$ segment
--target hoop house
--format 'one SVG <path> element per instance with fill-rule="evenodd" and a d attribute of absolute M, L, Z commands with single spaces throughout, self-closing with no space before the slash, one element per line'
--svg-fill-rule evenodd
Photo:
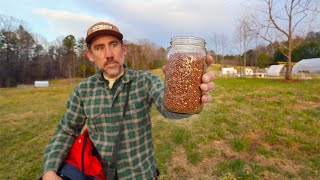
<path fill-rule="evenodd" d="M 314 58 L 310 59 L 303 59 L 295 64 L 295 65 L 292 70 L 292 73 L 320 73 L 320 58 Z"/>
<path fill-rule="evenodd" d="M 284 75 L 285 71 L 286 71 L 286 67 L 283 65 L 272 65 L 267 69 L 266 74 L 268 76 L 279 76 Z"/>

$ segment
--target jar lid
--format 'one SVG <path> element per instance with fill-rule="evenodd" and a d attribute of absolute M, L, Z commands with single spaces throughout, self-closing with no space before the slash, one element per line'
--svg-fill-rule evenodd
<path fill-rule="evenodd" d="M 204 39 L 199 37 L 189 36 L 179 36 L 171 38 L 171 40 L 170 44 L 173 45 L 192 45 L 205 46 L 206 43 Z"/>

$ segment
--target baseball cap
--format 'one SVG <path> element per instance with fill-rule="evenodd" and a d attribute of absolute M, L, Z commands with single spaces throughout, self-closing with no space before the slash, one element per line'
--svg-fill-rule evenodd
<path fill-rule="evenodd" d="M 123 35 L 121 34 L 119 30 L 115 25 L 105 22 L 99 22 L 95 24 L 88 28 L 87 33 L 86 42 L 87 44 L 90 43 L 91 40 L 99 35 L 111 35 L 116 37 L 122 40 L 123 39 Z"/>

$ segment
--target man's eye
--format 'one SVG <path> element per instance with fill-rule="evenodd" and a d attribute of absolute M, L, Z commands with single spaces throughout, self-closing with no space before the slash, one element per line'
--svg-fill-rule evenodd
<path fill-rule="evenodd" d="M 117 47 L 118 43 L 112 43 L 111 46 L 113 47 Z"/>
<path fill-rule="evenodd" d="M 103 47 L 101 46 L 99 46 L 94 49 L 98 50 L 103 50 Z"/>

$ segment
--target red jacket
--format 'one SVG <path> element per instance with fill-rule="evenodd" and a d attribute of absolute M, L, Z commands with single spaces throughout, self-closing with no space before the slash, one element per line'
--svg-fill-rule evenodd
<path fill-rule="evenodd" d="M 88 130 L 86 129 L 74 142 L 70 149 L 66 159 L 65 162 L 67 162 L 79 168 L 86 175 L 90 175 L 95 177 L 99 179 L 100 180 L 106 180 L 106 178 L 103 172 L 102 166 L 100 161 L 98 157 L 95 155 L 93 153 L 94 146 L 88 135 Z"/>

